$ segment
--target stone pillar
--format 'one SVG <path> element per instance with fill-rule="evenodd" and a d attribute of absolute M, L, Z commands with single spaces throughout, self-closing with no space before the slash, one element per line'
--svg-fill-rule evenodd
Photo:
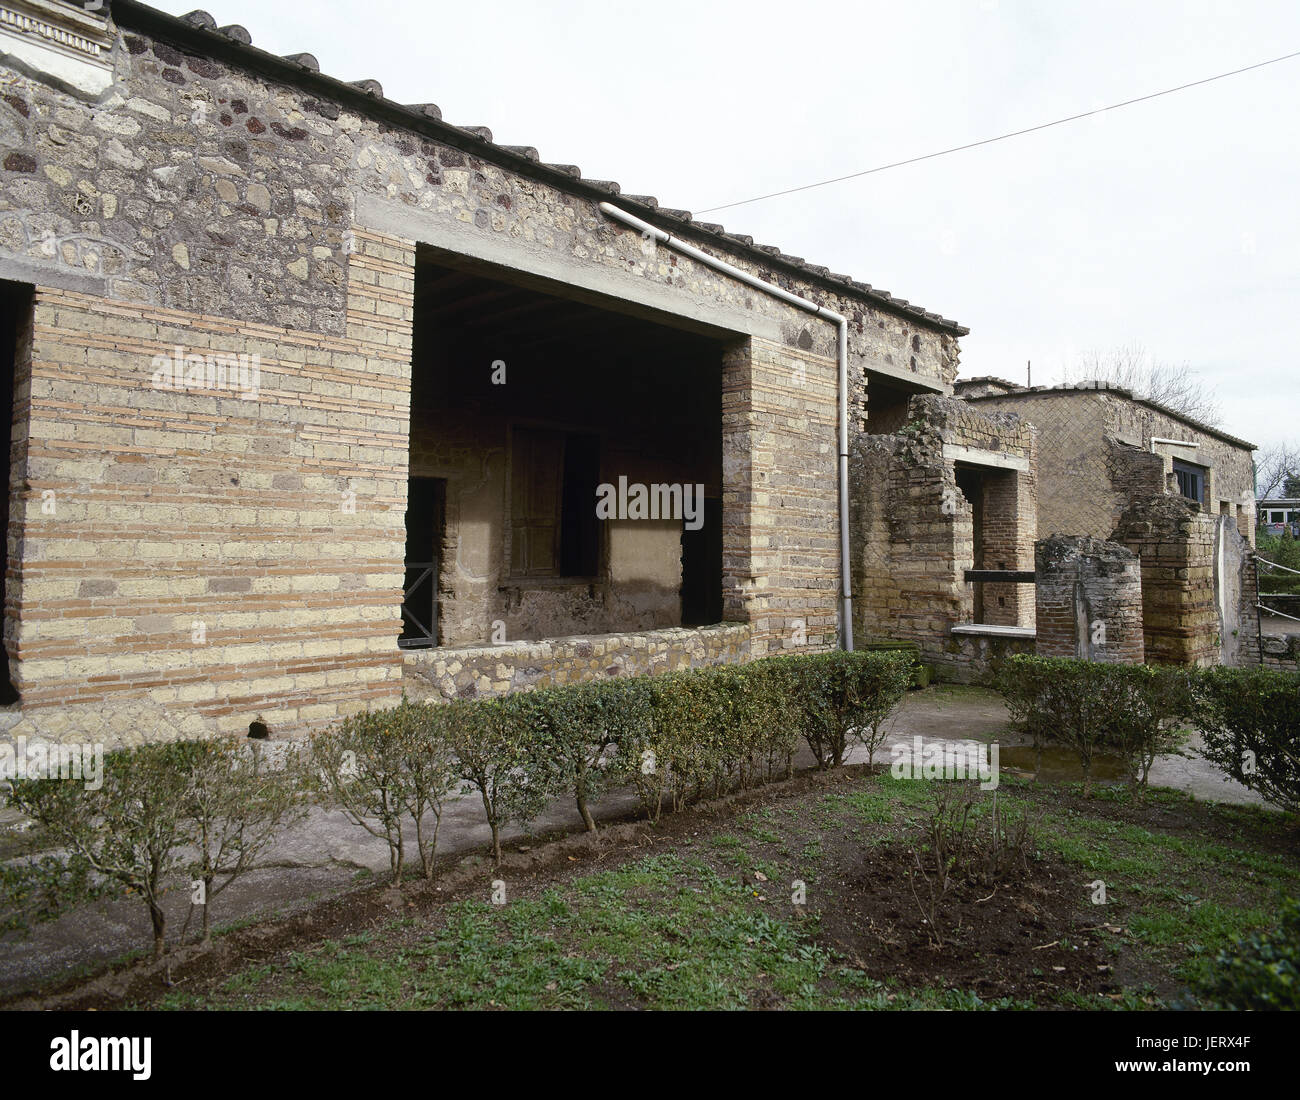
<path fill-rule="evenodd" d="M 1141 560 L 1144 644 L 1147 662 L 1177 665 L 1212 665 L 1219 660 L 1219 629 L 1214 578 L 1215 520 L 1174 495 L 1139 499 L 1123 512 L 1112 538 L 1136 553 Z"/>
<path fill-rule="evenodd" d="M 1138 556 L 1123 546 L 1090 537 L 1054 535 L 1035 543 L 1036 655 L 1054 657 L 1074 657 L 1109 663 L 1142 663 L 1144 659 L 1142 572 Z"/>

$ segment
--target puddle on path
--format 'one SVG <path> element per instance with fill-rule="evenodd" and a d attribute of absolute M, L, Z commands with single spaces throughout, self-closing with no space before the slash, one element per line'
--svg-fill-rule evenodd
<path fill-rule="evenodd" d="M 1036 768 L 1039 753 L 1031 745 L 1021 746 L 1002 746 L 999 751 L 999 768 L 1029 778 L 1036 778 L 1041 782 L 1059 783 L 1082 782 L 1083 774 L 1077 754 L 1068 749 L 1057 747 L 1044 747 L 1041 751 L 1041 767 Z M 1094 781 L 1122 781 L 1129 778 L 1123 759 L 1113 754 L 1099 753 L 1093 756 L 1092 777 Z"/>

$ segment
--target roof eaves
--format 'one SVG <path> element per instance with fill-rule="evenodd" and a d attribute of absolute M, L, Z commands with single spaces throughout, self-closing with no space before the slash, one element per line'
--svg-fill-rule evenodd
<path fill-rule="evenodd" d="M 518 174 L 577 194 L 599 203 L 614 194 L 639 217 L 668 231 L 716 245 L 766 266 L 839 294 L 852 294 L 911 319 L 960 337 L 969 333 L 969 328 L 865 284 L 830 273 L 828 269 L 785 254 L 774 246 L 752 245 L 752 238 L 726 233 L 723 226 L 691 220 L 690 212 L 663 208 L 650 196 L 621 195 L 620 185 L 611 181 L 583 180 L 578 166 L 545 164 L 533 147 L 496 145 L 487 127 L 459 127 L 443 121 L 440 110 L 434 104 L 402 105 L 383 97 L 379 81 L 346 82 L 322 73 L 314 56 L 302 53 L 282 57 L 253 46 L 248 32 L 241 26 L 217 27 L 215 19 L 200 10 L 177 18 L 134 0 L 110 0 L 115 22 L 310 92 L 506 168 Z"/>
<path fill-rule="evenodd" d="M 982 401 L 1033 396 L 1066 396 L 1102 393 L 1128 400 L 1174 419 L 1202 433 L 1213 436 L 1238 447 L 1249 450 L 1258 450 L 1257 445 L 1239 438 L 1153 400 L 1135 395 L 1130 390 L 1114 385 L 1098 386 L 1080 384 L 1055 386 L 1017 387 L 1012 392 L 963 396 L 967 401 Z"/>

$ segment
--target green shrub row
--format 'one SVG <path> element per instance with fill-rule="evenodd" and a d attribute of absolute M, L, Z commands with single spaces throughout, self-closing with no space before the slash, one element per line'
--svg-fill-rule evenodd
<path fill-rule="evenodd" d="M 155 958 L 163 953 L 167 926 L 161 899 L 176 875 L 189 879 L 191 897 L 200 903 L 203 938 L 210 934 L 210 903 L 234 880 L 252 868 L 278 834 L 306 813 L 308 797 L 307 773 L 296 765 L 304 756 L 288 743 L 272 747 L 240 738 L 222 738 L 209 741 L 154 744 L 105 754 L 102 783 L 96 790 L 71 779 L 14 779 L 7 794 L 9 803 L 41 825 L 54 845 L 64 850 L 65 875 L 56 875 L 47 858 L 9 866 L 13 880 L 25 873 L 29 884 L 63 881 L 64 900 L 70 904 L 81 899 L 67 896 L 67 883 L 81 884 L 83 898 L 110 883 L 141 898 L 149 913 Z M 5 915 L 11 923 L 24 917 L 22 896 L 30 892 L 15 884 L 15 896 L 5 900 L 18 906 Z M 47 888 L 39 892 L 46 903 L 53 895 Z"/>
<path fill-rule="evenodd" d="M 326 795 L 360 825 L 389 840 L 393 873 L 400 876 L 404 852 L 400 822 L 432 812 L 439 818 L 441 799 L 457 786 L 481 799 L 498 862 L 502 829 L 529 822 L 554 798 L 571 796 L 587 829 L 596 829 L 589 804 L 609 785 L 634 787 L 649 818 L 657 820 L 666 805 L 678 810 L 691 798 L 727 792 L 790 773 L 800 738 L 808 743 L 821 768 L 840 766 L 851 743 L 859 740 L 874 755 L 885 717 L 906 691 L 912 675 L 907 658 L 888 654 L 835 652 L 787 657 L 646 677 L 621 678 L 532 690 L 484 700 L 404 705 L 354 717 L 313 740 Z M 423 799 L 416 792 L 420 769 L 430 770 L 436 760 L 436 782 L 426 777 Z M 351 752 L 353 775 L 342 771 L 343 754 Z"/>
<path fill-rule="evenodd" d="M 1108 664 L 1072 659 L 1018 655 L 1006 661 L 993 682 L 1005 697 L 1012 720 L 1032 738 L 1036 747 L 1059 743 L 1077 752 L 1088 788 L 1094 754 L 1104 751 L 1118 755 L 1130 766 L 1130 774 L 1144 786 L 1155 756 L 1176 750 L 1189 727 L 1203 732 L 1203 756 L 1235 779 L 1287 810 L 1300 810 L 1300 673 L 1255 667 L 1194 669 L 1144 665 Z"/>
<path fill-rule="evenodd" d="M 232 882 L 253 867 L 277 834 L 315 803 L 337 810 L 388 845 L 393 879 L 400 882 L 413 843 L 421 872 L 431 878 L 444 805 L 454 792 L 479 794 L 499 863 L 503 828 L 533 821 L 554 797 L 572 796 L 587 828 L 596 828 L 589 805 L 610 785 L 633 786 L 651 819 L 700 795 L 715 795 L 790 774 L 800 739 L 806 740 L 822 768 L 838 766 L 855 740 L 875 754 L 885 717 L 905 692 L 913 673 L 906 655 L 834 652 L 765 659 L 742 665 L 544 688 L 491 699 L 438 704 L 410 702 L 348 718 L 302 744 L 231 739 L 151 745 L 105 755 L 102 786 L 94 791 L 68 779 L 15 779 L 8 801 L 43 826 L 52 841 L 68 853 L 68 874 L 60 875 L 40 860 L 30 860 L 23 906 L 41 914 L 78 884 L 111 882 L 139 896 L 148 908 L 156 956 L 164 951 L 166 919 L 160 898 L 178 876 L 187 876 L 207 935 L 211 901 Z"/>

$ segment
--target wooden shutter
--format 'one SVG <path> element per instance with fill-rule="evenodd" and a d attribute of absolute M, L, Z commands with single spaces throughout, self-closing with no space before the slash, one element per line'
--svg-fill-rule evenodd
<path fill-rule="evenodd" d="M 512 495 L 511 522 L 511 572 L 521 576 L 553 576 L 559 574 L 559 523 L 564 462 L 564 437 L 562 433 L 541 430 L 517 428 L 514 433 L 513 460 L 511 473 Z"/>

